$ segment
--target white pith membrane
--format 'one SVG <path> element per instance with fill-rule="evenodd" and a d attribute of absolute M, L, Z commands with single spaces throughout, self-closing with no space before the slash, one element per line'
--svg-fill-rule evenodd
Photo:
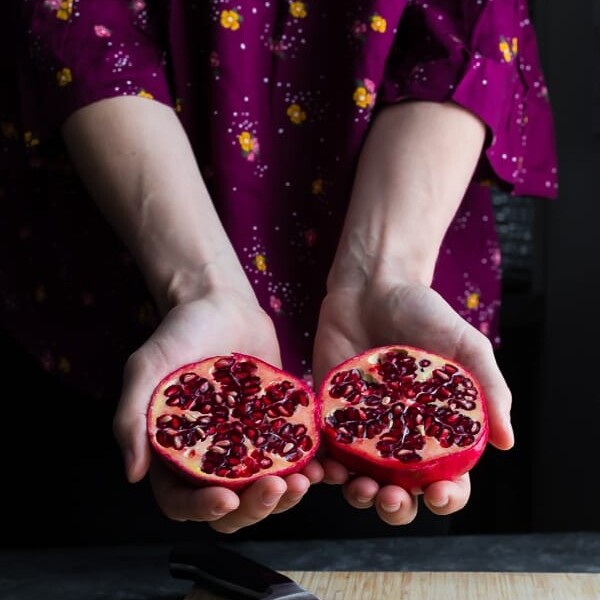
<path fill-rule="evenodd" d="M 267 470 L 274 471 L 287 468 L 301 460 L 313 449 L 315 436 L 313 407 L 304 408 L 314 400 L 306 388 L 265 363 L 238 355 L 214 358 L 181 368 L 159 384 L 152 398 L 148 422 L 148 430 L 153 446 L 193 476 L 239 479 L 251 477 Z M 232 363 L 227 367 L 218 369 L 214 367 L 219 360 Z"/>
<path fill-rule="evenodd" d="M 470 375 L 459 365 L 443 357 L 413 349 L 389 347 L 385 352 L 378 350 L 342 364 L 326 383 L 327 394 L 323 406 L 324 434 L 354 453 L 376 457 L 382 463 L 411 466 L 426 460 L 435 459 L 473 447 L 482 434 L 484 413 L 480 391 Z"/>

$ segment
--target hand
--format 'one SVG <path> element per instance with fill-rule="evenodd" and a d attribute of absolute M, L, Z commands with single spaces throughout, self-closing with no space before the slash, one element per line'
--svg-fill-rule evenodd
<path fill-rule="evenodd" d="M 508 449 L 514 444 L 510 419 L 511 393 L 496 363 L 492 347 L 487 338 L 458 315 L 434 290 L 421 284 L 405 283 L 390 283 L 383 285 L 369 285 L 359 289 L 349 287 L 331 290 L 323 302 L 315 343 L 314 374 L 318 385 L 328 370 L 349 357 L 373 347 L 396 343 L 418 346 L 447 356 L 461 363 L 480 380 L 488 401 L 490 425 L 490 443 L 500 449 Z M 470 483 L 468 473 L 453 481 L 442 481 L 431 484 L 424 490 L 407 490 L 391 485 L 381 487 L 374 481 L 366 477 L 351 478 L 347 470 L 335 461 L 325 458 L 322 463 L 325 469 L 325 482 L 344 484 L 344 495 L 348 502 L 356 508 L 367 508 L 374 505 L 381 519 L 392 525 L 408 524 L 417 515 L 417 495 L 423 492 L 425 505 L 435 514 L 446 515 L 464 508 L 470 494 Z"/>
<path fill-rule="evenodd" d="M 182 365 L 202 358 L 236 351 L 256 356 L 275 365 L 280 365 L 279 349 L 272 322 L 254 301 L 239 295 L 221 292 L 209 294 L 201 299 L 178 305 L 169 312 L 155 332 L 129 359 L 125 368 L 123 389 L 114 420 L 114 432 L 124 456 L 127 476 L 130 482 L 140 481 L 149 470 L 154 495 L 162 511 L 169 517 L 176 520 L 207 521 L 218 532 L 230 533 L 260 521 L 270 514 L 285 511 L 298 503 L 311 484 L 321 480 L 324 472 L 317 461 L 310 462 L 303 472 L 282 478 L 271 476 L 261 479 L 239 494 L 222 487 L 195 488 L 183 482 L 167 468 L 152 457 L 146 430 L 146 412 L 153 389 L 162 377 Z"/>

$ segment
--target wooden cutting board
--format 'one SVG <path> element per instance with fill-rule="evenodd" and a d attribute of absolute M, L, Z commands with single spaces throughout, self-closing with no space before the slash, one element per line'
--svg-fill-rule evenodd
<path fill-rule="evenodd" d="M 431 572 L 309 572 L 284 572 L 322 600 L 517 600 L 600 600 L 600 574 L 559 573 Z M 222 600 L 222 596 L 194 587 L 185 600 Z"/>

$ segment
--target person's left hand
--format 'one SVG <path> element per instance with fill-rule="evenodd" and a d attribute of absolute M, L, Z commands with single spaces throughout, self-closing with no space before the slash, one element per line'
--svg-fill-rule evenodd
<path fill-rule="evenodd" d="M 326 373 L 335 366 L 350 357 L 373 347 L 391 344 L 407 344 L 428 349 L 459 361 L 480 380 L 487 398 L 490 423 L 490 443 L 500 449 L 509 449 L 514 444 L 510 418 L 511 393 L 497 365 L 491 344 L 485 336 L 463 319 L 432 289 L 422 285 L 403 283 L 382 285 L 371 285 L 360 289 L 346 288 L 330 291 L 323 302 L 316 336 L 313 366 L 316 386 L 320 384 Z M 423 490 L 408 490 L 392 485 L 380 486 L 376 481 L 364 476 L 355 477 L 341 464 L 325 456 L 320 459 L 325 470 L 325 483 L 342 484 L 345 498 L 353 507 L 365 509 L 374 506 L 381 519 L 391 525 L 408 524 L 416 517 L 418 506 L 418 497 L 422 492 L 425 505 L 437 515 L 447 515 L 462 509 L 467 503 L 470 493 L 469 473 L 453 481 L 441 481 L 433 483 Z"/>

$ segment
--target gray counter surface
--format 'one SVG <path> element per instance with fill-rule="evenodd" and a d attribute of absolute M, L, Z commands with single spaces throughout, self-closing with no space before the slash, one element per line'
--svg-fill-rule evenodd
<path fill-rule="evenodd" d="M 600 573 L 600 532 L 573 532 L 575 533 L 391 538 L 380 539 L 285 541 L 247 541 L 225 545 L 279 570 L 396 571 L 483 571 Z M 181 600 L 190 588 L 189 582 L 172 578 L 168 570 L 168 555 L 172 545 L 164 545 L 0 550 L 0 600 L 165 600 Z"/>

